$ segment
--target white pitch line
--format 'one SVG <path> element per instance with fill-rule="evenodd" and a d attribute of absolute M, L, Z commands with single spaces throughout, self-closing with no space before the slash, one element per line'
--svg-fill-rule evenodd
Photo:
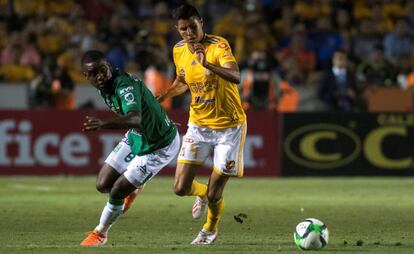
<path fill-rule="evenodd" d="M 11 183 L 10 188 L 17 189 L 32 190 L 43 191 L 48 192 L 56 189 L 57 188 L 45 185 L 36 185 L 18 184 L 12 184 Z"/>

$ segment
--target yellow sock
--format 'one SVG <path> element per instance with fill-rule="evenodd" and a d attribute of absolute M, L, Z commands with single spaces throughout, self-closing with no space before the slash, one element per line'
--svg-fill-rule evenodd
<path fill-rule="evenodd" d="M 218 224 L 221 219 L 224 208 L 224 201 L 223 196 L 220 200 L 215 203 L 210 203 L 209 201 L 208 208 L 207 220 L 206 222 L 203 226 L 204 229 L 208 231 L 213 232 L 211 231 L 217 232 L 218 228 Z"/>
<path fill-rule="evenodd" d="M 207 185 L 205 184 L 203 184 L 195 180 L 193 180 L 190 193 L 187 195 L 192 196 L 198 196 L 204 199 L 207 193 Z"/>

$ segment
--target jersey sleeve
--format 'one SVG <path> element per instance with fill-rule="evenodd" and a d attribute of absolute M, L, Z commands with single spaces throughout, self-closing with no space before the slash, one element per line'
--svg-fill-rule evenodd
<path fill-rule="evenodd" d="M 185 43 L 184 41 L 180 41 L 174 46 L 173 51 L 173 59 L 175 66 L 176 72 L 176 76 L 179 77 L 183 75 L 180 72 L 179 63 L 179 59 L 182 53 L 183 49 L 184 45 L 185 47 Z"/>
<path fill-rule="evenodd" d="M 177 52 L 176 48 L 173 48 L 173 60 L 175 67 L 176 75 L 178 78 L 179 74 L 179 70 L 177 62 Z"/>
<path fill-rule="evenodd" d="M 217 44 L 215 51 L 215 54 L 216 58 L 221 66 L 222 66 L 226 63 L 231 62 L 236 62 L 236 60 L 232 53 L 231 47 L 230 46 L 227 40 L 223 39 Z"/>
<path fill-rule="evenodd" d="M 133 82 L 127 82 L 123 81 L 116 91 L 121 104 L 122 112 L 125 114 L 132 111 L 135 112 L 141 112 L 142 110 L 142 101 L 141 94 L 139 90 L 139 86 L 134 84 Z"/>

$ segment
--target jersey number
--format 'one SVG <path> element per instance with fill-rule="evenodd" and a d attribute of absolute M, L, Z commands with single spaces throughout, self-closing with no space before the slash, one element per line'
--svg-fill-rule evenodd
<path fill-rule="evenodd" d="M 129 153 L 124 159 L 125 162 L 130 162 L 135 156 L 135 154 L 131 153 Z"/>

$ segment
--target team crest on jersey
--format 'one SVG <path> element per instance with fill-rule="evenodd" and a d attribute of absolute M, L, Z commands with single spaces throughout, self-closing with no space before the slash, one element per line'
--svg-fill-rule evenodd
<path fill-rule="evenodd" d="M 135 99 L 133 94 L 132 93 L 128 93 L 124 95 L 124 99 L 125 99 L 127 103 L 126 104 L 128 105 L 135 104 L 135 100 L 134 102 Z"/>
<path fill-rule="evenodd" d="M 233 160 L 229 161 L 227 161 L 224 168 L 222 168 L 223 172 L 227 174 L 234 174 L 235 172 L 235 161 Z"/>
<path fill-rule="evenodd" d="M 194 59 L 191 64 L 192 65 L 196 65 L 196 61 Z"/>

